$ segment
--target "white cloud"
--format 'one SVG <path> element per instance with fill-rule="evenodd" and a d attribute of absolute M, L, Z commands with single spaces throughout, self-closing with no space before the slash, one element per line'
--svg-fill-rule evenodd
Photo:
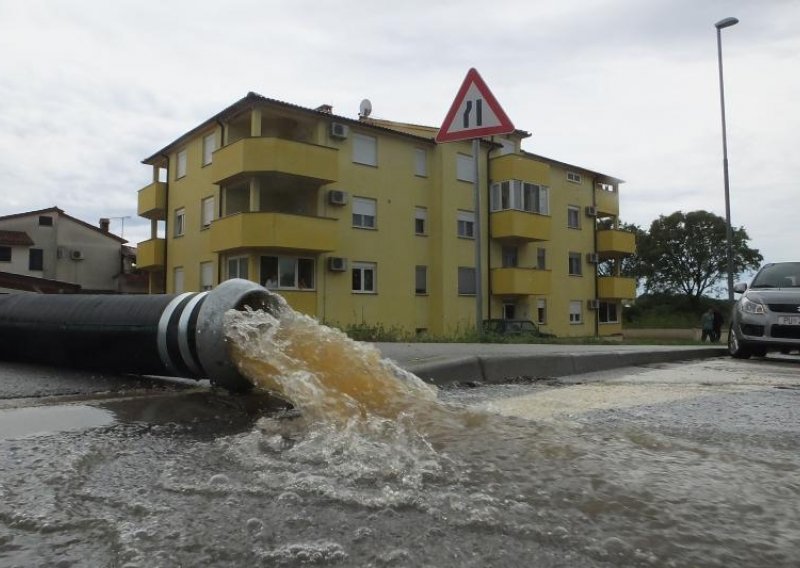
<path fill-rule="evenodd" d="M 528 150 L 623 178 L 622 218 L 645 225 L 662 213 L 703 208 L 723 215 L 721 136 L 714 21 L 736 15 L 742 23 L 723 32 L 733 224 L 743 225 L 766 258 L 797 257 L 798 232 L 790 207 L 798 192 L 800 162 L 792 155 L 800 124 L 800 76 L 795 69 L 800 47 L 800 4 L 789 0 L 768 2 L 671 0 L 607 0 L 589 3 L 579 0 L 421 1 L 387 3 L 256 0 L 143 2 L 128 0 L 19 1 L 0 0 L 0 51 L 14 56 L 0 58 L 0 215 L 55 205 L 90 223 L 102 216 L 127 216 L 124 235 L 134 241 L 149 238 L 149 222 L 136 218 L 136 191 L 150 181 L 150 170 L 139 161 L 250 91 L 305 106 L 332 103 L 337 113 L 355 116 L 360 99 L 371 98 L 375 116 L 438 126 L 469 66 L 478 68 L 517 127 L 533 132 L 525 145 Z"/>

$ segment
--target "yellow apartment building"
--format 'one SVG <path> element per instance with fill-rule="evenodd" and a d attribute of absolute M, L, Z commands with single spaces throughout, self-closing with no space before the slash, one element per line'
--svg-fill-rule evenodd
<path fill-rule="evenodd" d="M 151 220 L 151 239 L 138 244 L 138 266 L 150 273 L 150 293 L 208 290 L 227 278 L 250 278 L 284 296 L 294 308 L 335 326 L 362 323 L 436 334 L 451 334 L 476 327 L 475 234 L 480 234 L 482 318 L 530 319 L 544 331 L 561 336 L 603 336 L 621 333 L 622 301 L 636 296 L 634 280 L 619 276 L 619 259 L 635 251 L 634 235 L 617 229 L 620 179 L 523 151 L 520 142 L 530 134 L 522 131 L 481 140 L 478 162 L 480 210 L 476 217 L 473 195 L 474 167 L 471 142 L 435 143 L 436 128 L 391 122 L 365 116 L 355 119 L 335 115 L 327 104 L 313 110 L 251 93 L 142 161 L 153 169 L 151 182 L 138 192 L 138 214 Z"/>

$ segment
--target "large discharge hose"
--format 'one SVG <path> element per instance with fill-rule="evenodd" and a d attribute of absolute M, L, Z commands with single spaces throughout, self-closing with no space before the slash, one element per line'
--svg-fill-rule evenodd
<path fill-rule="evenodd" d="M 252 386 L 237 370 L 231 361 L 223 327 L 225 311 L 251 309 L 274 310 L 277 304 L 274 296 L 264 288 L 248 280 L 231 279 L 209 292 L 162 295 L 51 295 L 20 293 L 0 295 L 0 359 L 136 374 L 186 377 L 198 379 L 207 378 L 214 384 L 233 391 L 247 390 Z"/>

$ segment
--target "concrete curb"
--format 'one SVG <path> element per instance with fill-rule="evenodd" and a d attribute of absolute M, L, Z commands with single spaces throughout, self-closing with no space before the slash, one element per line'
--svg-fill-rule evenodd
<path fill-rule="evenodd" d="M 552 378 L 632 366 L 639 366 L 677 361 L 718 357 L 726 355 L 728 351 L 723 347 L 708 347 L 710 348 L 644 352 L 619 352 L 548 354 L 513 356 L 478 356 L 458 357 L 434 363 L 411 364 L 404 368 L 427 382 L 441 386 L 469 382 L 479 382 L 493 384 L 500 384 L 519 377 L 538 378 Z"/>

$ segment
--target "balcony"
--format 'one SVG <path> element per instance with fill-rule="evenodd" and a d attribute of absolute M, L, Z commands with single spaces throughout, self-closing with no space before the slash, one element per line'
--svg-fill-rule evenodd
<path fill-rule="evenodd" d="M 595 200 L 595 205 L 598 217 L 618 217 L 619 213 L 619 193 L 616 191 L 610 191 L 596 187 L 594 192 Z"/>
<path fill-rule="evenodd" d="M 635 279 L 624 277 L 615 277 L 598 277 L 598 298 L 603 299 L 634 299 L 636 295 Z"/>
<path fill-rule="evenodd" d="M 544 241 L 550 239 L 551 229 L 551 216 L 514 210 L 506 210 L 490 213 L 491 238 L 495 239 L 515 241 Z"/>
<path fill-rule="evenodd" d="M 520 295 L 546 295 L 551 293 L 551 272 L 547 270 L 542 270 L 530 268 L 493 268 L 491 272 L 491 282 L 492 294 L 497 296 Z"/>
<path fill-rule="evenodd" d="M 256 248 L 278 248 L 291 251 L 322 252 L 329 252 L 338 248 L 338 237 L 336 219 L 319 217 L 303 216 L 271 212 L 247 212 L 230 215 L 213 221 L 210 228 L 210 239 L 212 252 L 234 251 L 239 249 Z"/>
<path fill-rule="evenodd" d="M 213 183 L 222 184 L 237 176 L 273 172 L 313 179 L 321 185 L 329 183 L 338 179 L 338 150 L 331 148 L 277 138 L 268 138 L 258 137 L 239 140 L 214 152 L 211 166 Z"/>
<path fill-rule="evenodd" d="M 533 183 L 548 185 L 550 176 L 550 169 L 548 165 L 530 158 L 515 154 L 509 154 L 490 160 L 490 176 L 493 182 L 515 179 Z"/>
<path fill-rule="evenodd" d="M 165 263 L 165 239 L 160 239 L 152 239 L 138 243 L 137 248 L 137 267 L 144 270 L 160 270 L 164 269 Z"/>
<path fill-rule="evenodd" d="M 604 258 L 616 258 L 636 253 L 636 247 L 635 236 L 633 232 L 612 229 L 606 230 L 597 230 L 597 253 Z"/>
<path fill-rule="evenodd" d="M 164 220 L 166 217 L 166 206 L 167 184 L 164 182 L 154 182 L 138 191 L 138 215 L 152 220 Z"/>

